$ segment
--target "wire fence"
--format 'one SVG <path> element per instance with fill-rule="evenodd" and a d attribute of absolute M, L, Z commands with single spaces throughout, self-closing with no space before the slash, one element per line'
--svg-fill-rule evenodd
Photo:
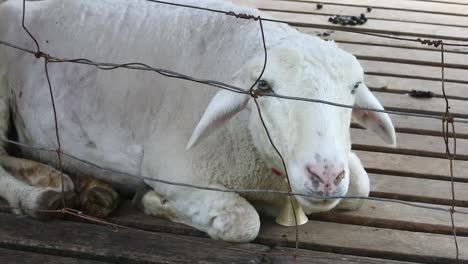
<path fill-rule="evenodd" d="M 262 70 L 255 82 L 251 85 L 249 89 L 245 89 L 214 80 L 201 79 L 170 70 L 153 67 L 139 62 L 133 62 L 118 64 L 110 62 L 98 62 L 85 58 L 62 58 L 43 51 L 33 33 L 29 31 L 25 23 L 26 13 L 26 0 L 23 0 L 22 19 L 22 27 L 34 43 L 37 50 L 32 50 L 4 40 L 0 40 L 1 45 L 24 52 L 44 61 L 44 73 L 46 78 L 53 110 L 57 149 L 52 149 L 30 145 L 4 138 L 0 138 L 2 142 L 31 150 L 45 152 L 55 152 L 62 181 L 62 193 L 64 186 L 63 182 L 64 172 L 62 161 L 63 157 L 70 158 L 81 163 L 95 168 L 99 170 L 165 184 L 219 192 L 248 193 L 270 193 L 289 196 L 292 205 L 292 196 L 300 196 L 321 199 L 358 199 L 401 204 L 407 206 L 445 212 L 450 214 L 452 232 L 456 251 L 455 258 L 458 262 L 459 256 L 459 249 L 454 218 L 455 213 L 468 215 L 468 211 L 454 208 L 456 199 L 454 184 L 453 161 L 456 156 L 456 137 L 455 123 L 468 123 L 468 119 L 460 117 L 454 117 L 450 110 L 450 103 L 445 88 L 445 60 L 444 53 L 448 47 L 468 47 L 468 44 L 448 43 L 442 40 L 436 40 L 390 36 L 390 35 L 353 31 L 346 28 L 334 28 L 333 30 L 349 32 L 402 41 L 416 42 L 426 45 L 431 45 L 440 49 L 441 59 L 441 88 L 445 102 L 445 113 L 441 115 L 434 114 L 416 113 L 409 111 L 393 111 L 348 105 L 310 98 L 295 97 L 273 93 L 265 93 L 255 87 L 262 77 L 268 61 L 268 55 L 263 25 L 264 22 L 284 23 L 295 26 L 304 24 L 234 12 L 154 0 L 146 0 L 157 4 L 168 5 L 199 10 L 207 12 L 213 12 L 242 19 L 252 20 L 258 24 L 259 32 L 261 36 L 264 55 L 264 61 Z M 64 151 L 62 147 L 53 87 L 49 73 L 49 67 L 50 63 L 70 63 L 94 66 L 101 70 L 114 70 L 120 68 L 139 71 L 150 71 L 169 78 L 174 78 L 203 84 L 236 93 L 249 95 L 254 102 L 260 118 L 261 123 L 271 144 L 281 161 L 288 185 L 288 191 L 284 191 L 261 189 L 224 189 L 159 179 L 143 175 L 137 175 L 101 166 L 91 161 L 82 159 Z M 351 196 L 319 196 L 293 192 L 290 184 L 287 166 L 282 155 L 276 146 L 271 136 L 263 117 L 261 108 L 258 101 L 261 97 L 274 97 L 286 100 L 290 100 L 324 104 L 339 107 L 385 113 L 397 115 L 434 119 L 441 121 L 446 158 L 449 162 L 449 166 L 451 181 L 451 192 L 452 204 L 449 209 L 428 205 L 423 205 L 402 200 L 373 197 Z M 82 218 L 86 220 L 111 226 L 116 229 L 122 228 L 145 231 L 111 223 L 105 220 L 85 215 L 81 212 L 67 207 L 64 194 L 63 199 L 63 208 L 59 210 L 39 210 L 43 212 L 66 214 Z M 299 241 L 299 235 L 296 212 L 293 205 L 292 207 L 296 224 L 295 229 L 296 235 L 295 244 L 297 250 Z M 8 206 L 8 208 L 27 210 L 27 208 L 17 208 Z M 300 256 L 296 249 L 293 256 Z M 270 254 L 263 252 L 254 252 L 260 254 Z M 291 253 L 280 253 L 285 256 Z"/>

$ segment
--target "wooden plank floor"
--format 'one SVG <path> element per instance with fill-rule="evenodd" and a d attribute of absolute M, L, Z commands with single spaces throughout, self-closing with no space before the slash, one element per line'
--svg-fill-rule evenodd
<path fill-rule="evenodd" d="M 339 31 L 343 27 L 351 31 L 396 34 L 403 37 L 442 39 L 454 43 L 468 43 L 468 22 L 468 2 L 461 0 L 326 0 L 322 1 L 302 0 L 235 0 L 261 9 L 275 17 L 295 23 L 300 31 L 336 41 L 341 47 L 357 56 L 366 71 L 366 82 L 387 109 L 410 111 L 416 113 L 442 114 L 445 110 L 445 102 L 442 96 L 440 77 L 440 49 L 413 42 L 409 42 Z M 7 263 L 260 263 L 294 263 L 294 258 L 279 254 L 294 250 L 295 229 L 278 226 L 269 219 L 264 219 L 259 237 L 254 243 L 240 245 L 212 241 L 204 234 L 189 227 L 146 216 L 133 210 L 126 203 L 107 220 L 146 231 L 122 230 L 115 231 L 106 226 L 65 220 L 46 223 L 4 213 L 0 214 L 0 263 Z M 455 247 L 450 217 L 447 212 L 411 207 L 401 204 L 366 201 L 362 209 L 354 212 L 335 212 L 313 215 L 308 223 L 300 227 L 298 256 L 295 263 L 455 263 Z M 454 203 L 457 210 L 468 212 L 468 124 L 456 124 L 458 156 L 454 162 L 455 201 L 452 200 L 449 164 L 445 158 L 445 146 L 442 136 L 441 121 L 402 116 L 392 116 L 397 132 L 398 147 L 394 149 L 386 147 L 375 135 L 354 125 L 352 129 L 353 148 L 362 160 L 370 176 L 372 197 L 391 198 L 447 209 Z M 446 89 L 455 116 L 468 118 L 468 48 L 451 47 L 446 50 Z M 460 263 L 468 263 L 468 215 L 454 214 L 457 231 Z M 352 27 L 332 24 L 327 19 L 332 15 L 358 15 L 364 12 L 369 19 L 365 25 Z M 408 96 L 412 89 L 433 92 L 434 98 L 422 99 Z M 323 3 L 323 8 L 317 9 L 318 2 Z M 369 13 L 367 7 L 373 8 Z"/>

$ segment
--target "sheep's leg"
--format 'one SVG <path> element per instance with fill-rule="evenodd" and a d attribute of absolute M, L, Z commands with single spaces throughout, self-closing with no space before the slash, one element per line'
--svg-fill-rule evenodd
<path fill-rule="evenodd" d="M 62 182 L 57 171 L 47 169 L 48 166 L 33 162 L 8 156 L 7 152 L 2 141 L 0 144 L 0 197 L 4 198 L 8 202 L 10 206 L 16 208 L 12 210 L 17 214 L 25 213 L 37 218 L 47 218 L 61 215 L 62 214 L 47 213 L 36 211 L 39 210 L 53 210 L 61 208 L 62 204 L 62 198 L 65 197 L 67 204 L 73 204 L 74 198 L 73 187 L 73 183 L 66 175 L 64 178 L 64 184 L 63 188 L 65 192 L 62 197 Z M 0 66 L 0 138 L 7 138 L 10 121 L 10 91 L 6 82 L 6 74 Z"/>
<path fill-rule="evenodd" d="M 27 200 L 21 199 L 25 195 L 20 195 L 13 199 L 9 200 L 10 204 L 23 205 L 25 212 L 35 217 L 43 217 L 44 214 L 37 215 L 33 210 L 49 210 L 61 208 L 63 206 L 62 197 L 62 176 L 59 171 L 47 165 L 33 161 L 4 155 L 0 156 L 0 164 L 8 175 L 15 179 L 3 179 L 11 185 L 17 186 L 21 192 L 29 192 L 36 195 L 27 196 Z M 63 174 L 64 189 L 66 201 L 65 206 L 72 208 L 76 208 L 88 215 L 102 218 L 105 217 L 117 207 L 119 195 L 110 185 L 95 179 L 88 177 L 79 177 L 74 183 L 68 175 Z M 76 192 L 79 192 L 79 197 L 75 197 Z"/>
<path fill-rule="evenodd" d="M 117 207 L 118 199 L 118 194 L 109 185 L 94 179 L 87 178 L 81 179 L 77 186 L 76 190 L 73 182 L 70 177 L 64 174 L 63 179 L 59 171 L 47 165 L 30 160 L 13 157 L 8 155 L 3 142 L 0 142 L 0 196 L 7 200 L 10 206 L 23 209 L 14 209 L 14 213 L 26 213 L 34 217 L 43 218 L 58 216 L 61 214 L 47 214 L 36 210 L 54 210 L 63 207 L 63 197 L 65 197 L 65 206 L 72 208 L 78 205 L 78 209 L 90 215 L 98 217 L 104 217 Z M 6 78 L 6 74 L 1 72 L 2 68 L 0 67 L 0 138 L 7 138 L 10 121 L 10 94 L 13 94 L 7 87 Z M 75 191 L 79 191 L 80 195 L 76 200 Z M 63 189 L 65 194 L 62 194 L 62 179 L 64 184 Z"/>
<path fill-rule="evenodd" d="M 45 219 L 62 216 L 58 213 L 53 213 L 41 212 L 41 210 L 56 210 L 62 208 L 64 197 L 66 205 L 72 208 L 75 204 L 74 184 L 68 176 L 64 175 L 64 193 L 62 194 L 62 184 L 60 173 L 43 164 L 31 161 L 8 156 L 5 154 L 0 156 L 0 196 L 6 200 L 13 209 L 13 213 L 21 214 L 25 213 L 33 217 L 41 219 Z"/>
<path fill-rule="evenodd" d="M 370 183 L 369 178 L 361 163 L 359 158 L 353 153 L 349 153 L 349 159 L 350 179 L 349 186 L 347 196 L 355 196 L 368 197 L 370 190 Z M 336 208 L 343 210 L 356 210 L 360 208 L 365 200 L 363 199 L 342 199 Z"/>
<path fill-rule="evenodd" d="M 260 225 L 259 215 L 251 204 L 235 193 L 229 193 L 192 189 L 185 187 L 170 187 L 171 191 L 164 193 L 171 193 L 171 195 L 164 196 L 159 194 L 153 190 L 147 192 L 142 197 L 140 203 L 141 208 L 146 214 L 167 219 L 188 225 L 207 233 L 211 238 L 234 242 L 247 242 L 255 239 L 258 233 Z"/>
<path fill-rule="evenodd" d="M 79 202 L 78 209 L 84 213 L 95 217 L 102 218 L 106 217 L 116 209 L 119 203 L 119 194 L 115 191 L 111 185 L 91 177 L 85 177 L 83 176 L 75 182 L 77 186 L 77 190 L 79 194 Z"/>

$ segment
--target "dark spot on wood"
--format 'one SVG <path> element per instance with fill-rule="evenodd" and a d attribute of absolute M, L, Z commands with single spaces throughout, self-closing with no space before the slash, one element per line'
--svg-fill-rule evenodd
<path fill-rule="evenodd" d="M 413 90 L 412 89 L 409 93 L 410 96 L 416 98 L 431 98 L 435 95 L 430 91 Z"/>

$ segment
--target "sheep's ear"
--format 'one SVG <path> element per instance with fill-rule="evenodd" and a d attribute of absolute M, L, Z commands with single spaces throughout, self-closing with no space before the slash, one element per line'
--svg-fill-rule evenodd
<path fill-rule="evenodd" d="M 221 90 L 212 99 L 195 129 L 191 137 L 187 146 L 187 150 L 193 147 L 213 132 L 224 124 L 243 109 L 245 108 L 249 97 L 245 94 L 241 94 L 225 90 Z"/>
<path fill-rule="evenodd" d="M 395 129 L 389 116 L 387 113 L 376 112 L 372 111 L 354 109 L 352 113 L 353 118 L 357 123 L 379 135 L 386 143 L 394 147 L 396 146 L 396 140 Z M 384 108 L 373 94 L 369 90 L 363 83 L 356 89 L 355 100 L 355 106 L 375 109 L 379 109 L 383 110 Z"/>

